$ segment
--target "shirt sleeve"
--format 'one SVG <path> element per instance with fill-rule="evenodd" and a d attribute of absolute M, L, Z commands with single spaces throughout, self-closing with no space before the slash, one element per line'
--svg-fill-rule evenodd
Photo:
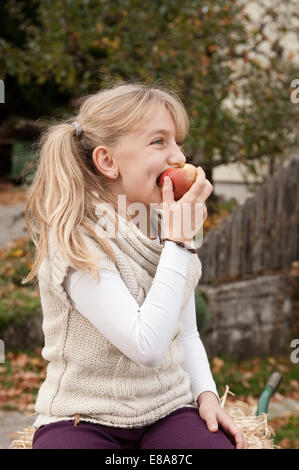
<path fill-rule="evenodd" d="M 75 270 L 70 267 L 64 282 L 64 287 L 74 307 L 94 325 L 104 336 L 122 352 L 137 363 L 150 367 L 158 367 L 168 347 L 176 326 L 182 305 L 188 269 L 192 254 L 171 241 L 166 241 L 162 251 L 152 284 L 141 307 L 137 303 L 119 274 L 106 270 L 100 270 L 101 281 L 94 280 L 89 272 Z"/>
<path fill-rule="evenodd" d="M 184 353 L 183 368 L 189 373 L 191 384 L 191 388 L 196 404 L 200 394 L 205 391 L 210 391 L 214 393 L 218 399 L 220 404 L 220 399 L 217 390 L 216 385 L 212 376 L 208 359 L 205 349 L 197 329 L 195 299 L 195 293 L 193 292 L 188 303 L 181 313 L 183 324 L 183 332 L 181 338 L 181 343 L 184 349 Z"/>

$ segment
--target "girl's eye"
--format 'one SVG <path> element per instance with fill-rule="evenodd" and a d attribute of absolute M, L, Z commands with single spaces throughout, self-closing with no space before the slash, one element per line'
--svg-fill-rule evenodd
<path fill-rule="evenodd" d="M 163 142 L 163 139 L 159 139 L 154 142 L 153 141 L 154 145 L 156 143 Z M 177 144 L 180 148 L 183 144 L 183 142 L 177 142 Z"/>

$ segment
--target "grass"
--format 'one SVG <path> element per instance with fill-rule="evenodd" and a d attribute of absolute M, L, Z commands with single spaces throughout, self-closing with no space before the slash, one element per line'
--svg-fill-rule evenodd
<path fill-rule="evenodd" d="M 240 397 L 254 396 L 258 398 L 271 374 L 276 371 L 280 372 L 283 376 L 283 380 L 279 387 L 279 393 L 286 396 L 292 395 L 298 391 L 299 379 L 299 369 L 297 365 L 292 363 L 289 357 L 281 357 L 275 358 L 271 357 L 263 358 L 257 358 L 235 361 L 230 360 L 224 357 L 211 359 L 211 368 L 213 372 L 213 376 L 219 393 L 225 390 L 225 385 L 229 385 L 233 393 Z M 220 360 L 220 365 L 216 361 Z"/>
<path fill-rule="evenodd" d="M 0 262 L 0 333 L 11 322 L 18 324 L 24 324 L 30 316 L 41 313 L 41 306 L 38 285 L 22 285 L 21 281 L 30 271 L 32 264 L 34 244 L 30 241 L 25 239 L 20 239 L 11 244 L 9 248 L 1 251 Z"/>
<path fill-rule="evenodd" d="M 290 416 L 285 422 L 282 426 L 277 429 L 275 438 L 273 443 L 281 446 L 285 448 L 289 448 L 298 449 L 299 447 L 299 438 L 298 434 L 299 424 L 299 416 Z"/>

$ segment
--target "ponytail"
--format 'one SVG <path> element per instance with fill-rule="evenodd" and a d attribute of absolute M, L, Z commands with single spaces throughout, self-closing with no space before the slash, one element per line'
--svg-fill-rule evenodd
<path fill-rule="evenodd" d="M 98 145 L 103 145 L 118 152 L 121 137 L 133 131 L 143 122 L 148 122 L 160 106 L 165 106 L 171 114 L 176 126 L 176 138 L 183 141 L 189 129 L 188 116 L 183 104 L 175 92 L 170 89 L 163 89 L 160 83 L 158 88 L 149 85 L 135 82 L 115 85 L 88 96 L 81 103 L 80 108 L 76 116 L 59 123 L 52 124 L 49 128 L 43 131 L 37 143 L 38 155 L 36 172 L 28 191 L 25 212 L 25 219 L 29 234 L 36 248 L 35 256 L 31 272 L 21 281 L 24 285 L 35 278 L 42 260 L 48 253 L 48 237 L 50 228 L 53 229 L 55 243 L 71 267 L 80 270 L 89 270 L 96 279 L 100 279 L 99 269 L 91 258 L 80 233 L 79 226 L 85 228 L 90 235 L 97 240 L 109 257 L 115 263 L 115 256 L 107 238 L 99 238 L 96 232 L 96 205 L 104 201 L 111 204 L 117 210 L 115 193 L 111 192 L 111 187 L 115 182 L 100 172 L 93 163 L 92 157 L 93 151 Z"/>

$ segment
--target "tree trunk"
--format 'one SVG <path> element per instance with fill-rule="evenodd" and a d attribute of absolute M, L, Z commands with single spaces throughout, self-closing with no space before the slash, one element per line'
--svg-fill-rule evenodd
<path fill-rule="evenodd" d="M 12 171 L 12 156 L 13 140 L 13 136 L 15 123 L 15 119 L 13 116 L 9 116 L 3 120 L 0 124 L 0 175 L 1 180 L 9 179 Z"/>
<path fill-rule="evenodd" d="M 0 178 L 1 180 L 8 179 L 9 179 L 10 176 L 12 171 L 12 141 L 7 140 L 5 141 L 0 142 Z"/>
<path fill-rule="evenodd" d="M 0 179 L 5 180 L 9 179 L 12 171 L 12 152 L 14 139 L 25 139 L 29 140 L 38 138 L 39 135 L 46 125 L 46 123 L 42 121 L 37 121 L 30 119 L 11 115 L 1 122 L 0 123 Z"/>

